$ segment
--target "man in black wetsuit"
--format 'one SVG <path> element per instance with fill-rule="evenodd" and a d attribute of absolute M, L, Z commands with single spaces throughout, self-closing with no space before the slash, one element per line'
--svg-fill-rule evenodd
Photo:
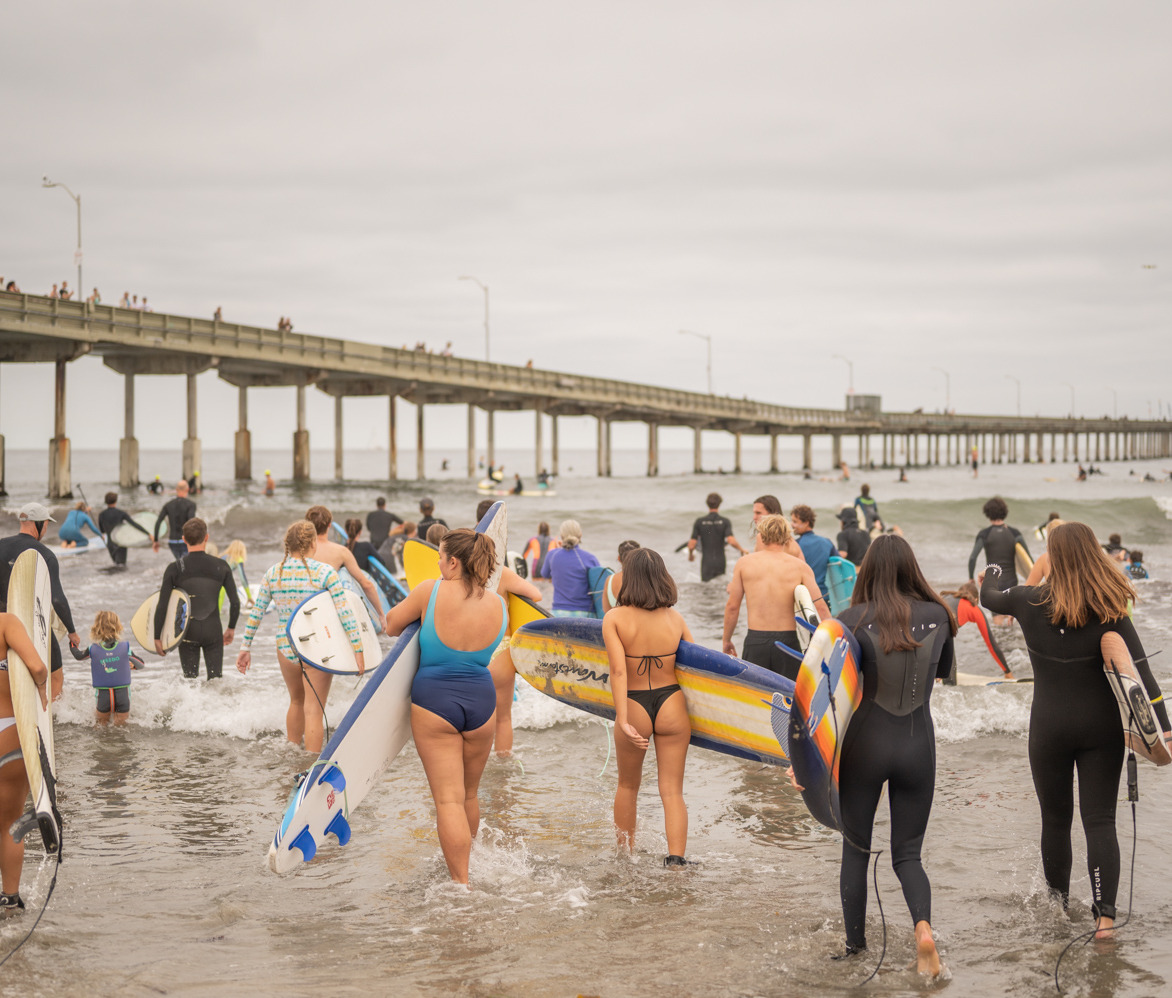
<path fill-rule="evenodd" d="M 718 512 L 723 498 L 715 492 L 707 496 L 708 513 L 695 521 L 691 538 L 687 543 L 689 561 L 693 561 L 697 544 L 701 546 L 701 581 L 708 581 L 724 574 L 726 569 L 725 543 L 731 545 L 742 555 L 748 553 L 734 536 L 731 521 Z"/>
<path fill-rule="evenodd" d="M 1004 522 L 1009 508 L 1003 499 L 995 497 L 984 503 L 983 512 L 991 524 L 978 533 L 968 564 L 969 577 L 979 583 L 975 576 L 976 562 L 983 551 L 986 563 L 998 565 L 1001 570 L 999 586 L 1006 589 L 1017 586 L 1019 582 L 1016 572 L 1016 547 L 1018 543 L 1028 553 L 1022 533 Z M 1009 624 L 1011 617 L 994 614 L 993 621 L 997 624 Z"/>
<path fill-rule="evenodd" d="M 379 496 L 376 500 L 376 509 L 368 514 L 366 518 L 366 526 L 369 536 L 369 542 L 377 551 L 387 539 L 392 527 L 403 522 L 402 518 L 386 510 L 386 499 Z"/>
<path fill-rule="evenodd" d="M 70 644 L 76 646 L 81 642 L 75 628 L 69 604 L 61 587 L 58 562 L 54 553 L 42 543 L 48 522 L 56 522 L 42 503 L 33 502 L 25 505 L 19 511 L 19 533 L 0 540 L 0 605 L 6 605 L 12 567 L 19 555 L 29 548 L 35 548 L 45 560 L 50 574 L 52 608 L 66 629 Z M 55 699 L 60 696 L 63 685 L 62 656 L 56 637 L 50 630 L 51 697 Z"/>
<path fill-rule="evenodd" d="M 200 654 L 202 650 L 208 679 L 222 677 L 223 648 L 232 642 L 240 610 L 239 597 L 231 570 L 226 561 L 208 554 L 205 549 L 208 539 L 207 526 L 201 518 L 190 518 L 184 526 L 182 531 L 187 553 L 168 566 L 164 574 L 154 620 L 155 651 L 163 655 L 162 631 L 168 623 L 167 611 L 173 589 L 181 589 L 190 596 L 188 625 L 178 647 L 183 676 L 198 679 Z M 230 606 L 228 629 L 223 631 L 219 614 L 219 594 L 222 589 L 226 591 Z"/>
<path fill-rule="evenodd" d="M 419 504 L 419 508 L 422 515 L 417 524 L 417 533 L 419 537 L 426 538 L 427 533 L 431 526 L 437 523 L 441 524 L 446 527 L 449 525 L 443 520 L 434 516 L 434 501 L 430 498 L 423 498 Z"/>
<path fill-rule="evenodd" d="M 126 568 L 128 549 L 116 544 L 109 538 L 113 529 L 123 522 L 128 523 L 149 538 L 151 534 L 124 511 L 117 508 L 118 494 L 114 492 L 107 492 L 105 496 L 106 508 L 98 516 L 98 526 L 101 533 L 105 536 L 107 549 L 115 566 Z"/>
<path fill-rule="evenodd" d="M 857 510 L 851 506 L 843 508 L 838 514 L 843 529 L 837 535 L 836 542 L 839 555 L 853 563 L 856 567 L 860 565 L 871 543 L 871 538 L 869 532 L 859 527 Z"/>
<path fill-rule="evenodd" d="M 180 479 L 176 486 L 176 497 L 168 501 L 159 512 L 154 529 L 154 534 L 158 536 L 160 525 L 166 520 L 168 524 L 168 543 L 174 559 L 178 560 L 183 557 L 187 549 L 183 539 L 182 529 L 185 523 L 196 515 L 196 504 L 188 497 L 189 487 L 187 481 Z M 153 541 L 152 548 L 156 552 L 159 547 L 158 541 Z"/>
<path fill-rule="evenodd" d="M 161 495 L 165 490 L 164 486 L 161 480 L 160 476 L 156 475 L 154 480 L 146 486 L 148 491 L 153 495 Z"/>

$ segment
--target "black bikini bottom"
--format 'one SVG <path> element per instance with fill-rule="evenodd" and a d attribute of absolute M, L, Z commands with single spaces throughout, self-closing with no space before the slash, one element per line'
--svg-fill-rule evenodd
<path fill-rule="evenodd" d="M 673 694 L 682 688 L 677 684 L 646 690 L 628 690 L 627 698 L 633 700 L 645 709 L 651 721 L 653 734 L 655 729 L 655 722 L 659 711 L 666 700 Z"/>

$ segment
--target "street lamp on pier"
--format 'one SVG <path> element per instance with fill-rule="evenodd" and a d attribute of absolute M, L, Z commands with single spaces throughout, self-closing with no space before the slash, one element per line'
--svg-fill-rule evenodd
<path fill-rule="evenodd" d="M 852 395 L 854 394 L 853 371 L 853 362 L 845 356 L 837 354 L 833 354 L 832 359 L 840 359 L 848 365 L 848 371 L 849 381 L 848 394 Z"/>
<path fill-rule="evenodd" d="M 1063 386 L 1068 388 L 1070 391 L 1071 402 L 1070 403 L 1070 418 L 1074 418 L 1076 405 L 1075 400 L 1075 389 L 1073 385 L 1068 383 L 1063 383 Z"/>
<path fill-rule="evenodd" d="M 938 367 L 933 367 L 932 369 L 944 375 L 946 390 L 946 398 L 945 413 L 947 414 L 950 410 L 950 376 L 948 372 L 942 368 Z"/>
<path fill-rule="evenodd" d="M 463 281 L 472 281 L 482 289 L 484 297 L 484 316 L 485 338 L 486 362 L 490 362 L 490 341 L 489 310 L 489 287 L 475 277 L 468 275 L 461 275 L 457 279 Z"/>
<path fill-rule="evenodd" d="M 75 261 L 78 273 L 77 295 L 79 300 L 84 302 L 84 286 L 82 278 L 82 234 L 81 211 L 81 195 L 74 194 L 65 184 L 51 181 L 46 177 L 42 177 L 42 188 L 60 187 L 75 201 L 77 213 L 77 248 L 75 254 Z"/>
<path fill-rule="evenodd" d="M 708 394 L 713 395 L 712 374 L 712 338 L 710 334 L 696 332 L 688 330 L 678 330 L 679 334 L 693 336 L 706 341 L 707 347 L 707 378 Z"/>
<path fill-rule="evenodd" d="M 1005 374 L 1006 379 L 1013 381 L 1016 385 L 1017 395 L 1017 414 L 1019 418 L 1021 415 L 1021 384 L 1020 379 L 1012 375 Z"/>

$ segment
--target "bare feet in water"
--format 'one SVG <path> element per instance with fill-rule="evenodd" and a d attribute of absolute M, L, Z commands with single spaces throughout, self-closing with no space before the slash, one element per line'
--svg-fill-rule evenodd
<path fill-rule="evenodd" d="M 1106 917 L 1100 917 L 1097 923 L 1095 937 L 1095 941 L 1113 939 L 1113 933 L 1114 919 Z"/>
<path fill-rule="evenodd" d="M 917 972 L 935 977 L 939 976 L 942 966 L 933 936 L 930 924 L 926 921 L 922 920 L 915 924 L 915 935 L 917 954 Z"/>

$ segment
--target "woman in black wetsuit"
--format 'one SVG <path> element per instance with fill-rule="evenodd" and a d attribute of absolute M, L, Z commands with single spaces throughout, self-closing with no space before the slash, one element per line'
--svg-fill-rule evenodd
<path fill-rule="evenodd" d="M 615 747 L 619 774 L 614 806 L 614 819 L 620 849 L 633 850 L 638 792 L 641 783 L 643 762 L 651 735 L 655 737 L 659 792 L 663 803 L 668 851 L 664 866 L 684 866 L 688 818 L 683 796 L 683 776 L 691 729 L 684 697 L 675 677 L 675 657 L 680 641 L 693 639 L 681 615 L 672 608 L 678 599 L 676 587 L 659 554 L 643 547 L 630 552 L 623 563 L 624 579 L 615 607 L 604 615 L 602 629 L 610 666 L 610 681 L 615 707 Z"/>
<path fill-rule="evenodd" d="M 1165 733 L 1169 732 L 1169 718 L 1137 634 L 1128 616 L 1128 601 L 1136 598 L 1131 584 L 1103 552 L 1089 526 L 1070 521 L 1048 531 L 1049 577 L 1040 587 L 1017 586 L 1000 592 L 998 566 L 986 567 L 980 599 L 992 612 L 1012 614 L 1022 627 L 1035 677 L 1029 736 L 1029 758 L 1042 818 L 1041 846 L 1043 870 L 1051 891 L 1067 906 L 1072 863 L 1071 832 L 1074 805 L 1073 774 L 1077 766 L 1080 812 L 1087 843 L 1087 857 L 1098 936 L 1108 937 L 1114 923 L 1120 866 L 1115 814 L 1125 748 L 1119 709 L 1105 674 L 1100 643 L 1104 633 L 1115 631 L 1124 639 Z"/>
<path fill-rule="evenodd" d="M 937 976 L 942 968 L 931 930 L 931 887 L 921 862 L 921 850 L 933 800 L 936 762 L 934 731 L 929 702 L 934 680 L 951 674 L 956 624 L 952 614 L 924 579 L 909 543 L 895 534 L 874 538 L 861 564 L 850 607 L 838 619 L 854 633 L 860 644 L 863 697 L 844 735 L 840 761 L 839 788 L 844 837 L 840 873 L 840 892 L 847 938 L 846 956 L 866 948 L 865 925 L 868 864 L 874 818 L 885 782 L 888 788 L 891 823 L 891 860 L 913 920 L 919 972 Z"/>

